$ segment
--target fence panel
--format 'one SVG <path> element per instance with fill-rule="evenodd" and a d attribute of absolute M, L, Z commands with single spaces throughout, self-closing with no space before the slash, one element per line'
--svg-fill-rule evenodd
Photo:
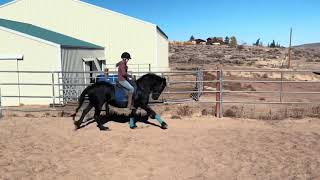
<path fill-rule="evenodd" d="M 309 80 L 289 78 L 292 74 L 303 73 L 311 73 L 316 70 L 231 70 L 224 69 L 214 70 L 206 70 L 199 69 L 191 71 L 180 71 L 158 72 L 152 72 L 166 77 L 168 86 L 163 93 L 162 98 L 163 102 L 168 104 L 197 102 L 198 103 L 209 103 L 217 106 L 216 113 L 218 117 L 223 117 L 223 108 L 224 104 L 319 104 L 320 102 L 316 98 L 308 99 L 308 101 L 302 101 L 298 99 L 286 101 L 284 96 L 293 94 L 304 99 L 306 95 L 315 95 L 320 94 L 314 87 L 312 91 L 295 90 L 292 88 L 286 89 L 286 84 L 307 84 L 312 87 L 320 83 L 318 79 Z M 103 74 L 103 72 L 62 72 L 58 71 L 54 72 L 44 71 L 0 71 L 0 75 L 3 74 L 10 75 L 14 77 L 19 76 L 18 82 L 0 82 L 0 87 L 2 87 L 2 97 L 0 99 L 0 117 L 3 112 L 2 106 L 7 104 L 3 103 L 8 99 L 19 99 L 22 103 L 35 101 L 50 103 L 54 109 L 56 105 L 64 105 L 77 100 L 83 89 L 87 86 L 95 82 L 98 75 Z M 273 84 L 278 85 L 278 89 L 272 90 L 236 90 L 228 88 L 229 83 L 252 84 L 260 83 L 263 84 Z M 235 79 L 231 79 L 228 75 L 233 73 L 239 74 L 242 73 L 275 73 L 276 78 L 254 79 L 246 77 Z M 232 97 L 237 96 L 237 94 L 247 94 L 249 97 L 253 95 L 268 94 L 274 94 L 274 98 L 270 101 L 253 101 L 249 98 L 242 101 Z M 137 66 L 139 71 L 134 71 L 130 73 L 137 75 L 138 77 L 150 71 L 149 65 L 145 67 Z M 4 91 L 4 89 L 11 89 L 5 87 L 19 87 L 15 95 L 8 91 Z M 109 74 L 118 74 L 114 71 L 110 71 Z M 22 91 L 27 89 L 30 94 Z M 36 80 L 40 75 L 41 81 Z M 145 69 L 146 67 L 146 71 L 141 71 Z M 27 102 L 25 99 L 29 99 Z"/>

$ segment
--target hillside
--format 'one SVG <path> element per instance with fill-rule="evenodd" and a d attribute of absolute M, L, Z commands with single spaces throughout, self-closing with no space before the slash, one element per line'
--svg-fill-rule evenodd
<path fill-rule="evenodd" d="M 295 48 L 313 48 L 320 49 L 320 43 L 309 43 L 311 44 L 306 44 L 295 46 Z"/>
<path fill-rule="evenodd" d="M 178 45 L 170 44 L 170 52 L 169 59 L 171 67 L 178 70 L 191 69 L 199 67 L 206 69 L 216 67 L 216 65 L 220 64 L 224 67 L 243 68 L 285 68 L 287 64 L 288 57 L 287 56 L 288 52 L 288 48 L 273 48 L 249 46 L 241 46 L 241 48 L 233 48 L 226 46 L 198 45 Z M 313 69 L 320 66 L 320 50 L 310 49 L 293 48 L 292 53 L 292 67 L 296 69 Z"/>

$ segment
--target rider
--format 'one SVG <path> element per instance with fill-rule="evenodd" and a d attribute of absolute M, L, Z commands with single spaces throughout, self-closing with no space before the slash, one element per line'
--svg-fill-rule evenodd
<path fill-rule="evenodd" d="M 126 52 L 124 52 L 123 54 L 122 52 L 121 58 L 122 60 L 115 65 L 118 67 L 118 80 L 120 84 L 128 90 L 128 103 L 127 108 L 132 109 L 134 109 L 132 97 L 134 92 L 134 88 L 128 81 L 129 79 L 127 78 L 132 77 L 132 76 L 127 73 L 128 68 L 127 63 L 131 58 L 130 54 Z"/>

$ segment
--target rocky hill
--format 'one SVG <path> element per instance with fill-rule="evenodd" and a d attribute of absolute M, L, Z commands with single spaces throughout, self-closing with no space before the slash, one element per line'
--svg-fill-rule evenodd
<path fill-rule="evenodd" d="M 288 57 L 287 56 L 288 52 L 288 48 L 272 48 L 252 46 L 240 46 L 237 48 L 232 48 L 227 46 L 201 45 L 178 45 L 170 44 L 169 56 L 169 60 L 172 67 L 176 69 L 192 69 L 198 67 L 205 68 L 211 68 L 216 65 L 220 64 L 225 67 L 259 68 L 285 68 L 287 64 Z M 292 67 L 301 69 L 312 68 L 316 65 L 320 65 L 320 50 L 310 49 L 293 48 L 292 53 Z"/>

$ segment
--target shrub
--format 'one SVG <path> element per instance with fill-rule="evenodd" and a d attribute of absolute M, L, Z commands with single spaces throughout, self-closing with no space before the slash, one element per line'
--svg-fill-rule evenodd
<path fill-rule="evenodd" d="M 204 109 L 201 111 L 201 115 L 204 116 L 212 115 L 213 117 L 215 114 L 215 107 L 210 110 L 211 109 Z"/>
<path fill-rule="evenodd" d="M 265 101 L 267 99 L 263 97 L 260 97 L 259 100 L 261 101 Z"/>
<path fill-rule="evenodd" d="M 305 109 L 301 108 L 295 108 L 293 109 L 292 110 L 292 115 L 289 117 L 300 119 L 304 118 L 305 114 Z"/>
<path fill-rule="evenodd" d="M 201 112 L 202 117 L 203 116 L 206 116 L 210 113 L 206 110 L 208 109 L 203 109 Z"/>
<path fill-rule="evenodd" d="M 243 113 L 243 108 L 242 106 L 240 110 L 240 108 L 236 106 L 232 106 L 232 107 L 228 109 L 224 112 L 224 116 L 227 117 L 235 117 L 239 118 L 242 117 Z"/>
<path fill-rule="evenodd" d="M 172 115 L 171 118 L 172 119 L 181 119 L 181 117 L 176 115 Z"/>
<path fill-rule="evenodd" d="M 266 74 L 263 74 L 262 78 L 268 78 L 268 74 L 264 73 Z"/>
<path fill-rule="evenodd" d="M 224 113 L 224 117 L 236 117 L 236 111 L 233 109 L 227 109 Z"/>

